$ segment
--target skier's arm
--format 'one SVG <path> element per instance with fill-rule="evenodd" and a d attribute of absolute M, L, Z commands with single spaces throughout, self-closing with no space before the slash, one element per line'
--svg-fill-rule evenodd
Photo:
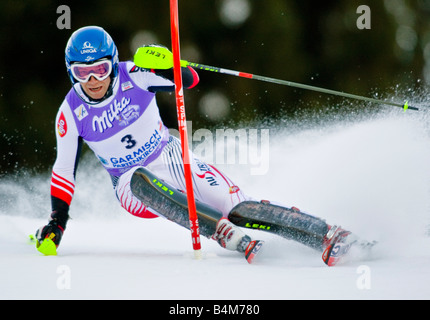
<path fill-rule="evenodd" d="M 174 83 L 174 77 L 173 68 L 167 69 L 146 69 L 138 67 L 132 62 L 127 62 L 127 68 L 129 75 L 137 85 L 141 88 L 152 92 L 165 91 L 174 91 L 175 86 Z M 193 68 L 189 67 L 181 67 L 182 71 L 183 85 L 185 89 L 190 89 L 196 86 L 199 81 L 199 77 L 197 73 Z"/>
<path fill-rule="evenodd" d="M 165 47 L 157 45 L 150 45 L 139 48 L 138 52 L 145 52 L 145 50 L 141 51 L 140 50 L 145 48 L 155 52 L 158 50 L 164 53 L 160 55 L 164 57 L 166 63 L 160 64 L 158 58 L 154 59 L 154 55 L 142 53 L 143 54 L 137 53 L 134 60 L 140 65 L 138 66 L 133 63 L 130 68 L 128 68 L 131 77 L 144 89 L 152 92 L 163 91 L 173 91 L 175 87 L 174 84 L 173 59 L 172 53 Z M 199 77 L 196 71 L 190 66 L 181 67 L 183 87 L 186 89 L 190 89 L 196 86 L 199 81 Z"/>
<path fill-rule="evenodd" d="M 40 228 L 36 234 L 39 241 L 43 241 L 46 236 L 53 232 L 56 236 L 53 240 L 57 247 L 61 240 L 62 235 L 66 227 L 69 216 L 69 209 L 74 193 L 75 174 L 79 158 L 82 142 L 79 136 L 70 110 L 67 106 L 67 102 L 64 102 L 57 115 L 56 120 L 57 157 L 52 171 L 51 182 L 51 206 L 52 210 L 48 225 Z"/>
<path fill-rule="evenodd" d="M 199 77 L 196 71 L 192 67 L 187 66 L 181 68 L 182 74 L 183 85 L 185 89 L 190 89 L 196 86 L 199 81 Z M 151 72 L 158 76 L 171 81 L 173 84 L 174 80 L 174 75 L 173 68 L 165 70 L 159 69 L 152 69 Z M 153 92 L 160 91 L 174 91 L 174 85 L 166 86 L 158 86 L 148 86 L 148 90 Z"/>

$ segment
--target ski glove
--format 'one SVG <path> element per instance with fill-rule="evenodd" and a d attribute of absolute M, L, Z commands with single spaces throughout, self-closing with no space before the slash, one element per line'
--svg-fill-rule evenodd
<path fill-rule="evenodd" d="M 164 46 L 156 45 L 146 45 L 138 48 L 134 56 L 134 63 L 139 67 L 147 69 L 153 69 L 164 70 L 173 68 L 173 55 L 171 51 Z M 181 66 L 185 66 L 181 60 Z"/>
<path fill-rule="evenodd" d="M 44 239 L 48 238 L 52 240 L 55 244 L 57 248 L 58 247 L 60 243 L 64 230 L 55 220 L 51 220 L 47 225 L 40 228 L 36 231 L 35 236 L 38 242 L 42 243 Z"/>

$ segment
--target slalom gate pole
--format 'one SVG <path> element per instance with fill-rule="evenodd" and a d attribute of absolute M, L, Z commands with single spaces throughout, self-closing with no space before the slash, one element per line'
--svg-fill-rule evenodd
<path fill-rule="evenodd" d="M 403 104 L 366 97 L 337 91 L 298 83 L 261 76 L 243 72 L 215 67 L 187 61 L 182 60 L 182 66 L 190 66 L 197 69 L 213 72 L 231 75 L 239 77 L 258 80 L 303 89 L 320 92 L 328 94 L 335 95 L 347 98 L 370 102 L 378 104 L 390 105 L 400 107 L 405 110 L 419 110 L 417 107 L 409 106 L 407 100 Z"/>
<path fill-rule="evenodd" d="M 179 27 L 178 0 L 170 0 L 171 37 L 172 45 L 175 91 L 178 123 L 182 149 L 182 157 L 184 168 L 186 186 L 188 210 L 189 214 L 190 225 L 194 254 L 195 259 L 201 259 L 201 247 L 199 227 L 193 188 L 188 140 L 186 121 L 183 84 L 182 78 L 180 56 Z"/>

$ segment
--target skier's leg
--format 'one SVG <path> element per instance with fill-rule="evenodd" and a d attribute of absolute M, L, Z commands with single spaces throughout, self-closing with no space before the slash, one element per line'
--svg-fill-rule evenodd
<path fill-rule="evenodd" d="M 139 167 L 134 170 L 130 183 L 130 187 L 135 197 L 145 204 L 153 211 L 180 225 L 189 229 L 189 221 L 186 194 L 177 189 L 173 186 L 157 177 L 148 168 Z M 222 213 L 216 209 L 200 201 L 196 200 L 196 212 L 198 216 L 199 226 L 200 232 L 203 236 L 210 237 L 215 240 L 223 247 L 230 250 L 235 250 L 244 253 L 247 260 L 251 262 L 254 256 L 259 249 L 258 241 L 254 241 L 241 230 L 227 219 L 223 217 Z"/>
<path fill-rule="evenodd" d="M 227 217 L 232 208 L 239 203 L 248 199 L 239 187 L 228 177 L 215 167 L 203 161 L 190 152 L 190 165 L 192 174 L 194 195 L 197 200 L 215 208 L 222 213 L 224 217 Z M 186 188 L 184 178 L 184 170 L 182 160 L 182 154 L 180 141 L 172 136 L 168 144 L 164 149 L 160 157 L 146 167 L 160 179 L 185 192 Z"/>
<path fill-rule="evenodd" d="M 123 208 L 131 214 L 137 217 L 144 218 L 153 218 L 162 217 L 162 215 L 150 208 L 146 205 L 138 198 L 134 195 L 131 189 L 130 184 L 131 179 L 137 167 L 128 171 L 122 175 L 115 181 L 114 186 L 114 191 L 118 200 Z"/>
<path fill-rule="evenodd" d="M 115 184 L 115 192 L 123 208 L 133 215 L 144 218 L 164 217 L 184 227 L 189 228 L 189 221 L 183 169 L 180 142 L 175 138 L 171 138 L 161 156 L 145 168 L 141 167 L 133 168 L 121 176 Z M 207 165 L 193 157 L 192 169 L 194 181 L 193 186 L 196 197 L 196 207 L 199 220 L 200 233 L 204 236 L 211 237 L 224 247 L 228 249 L 243 252 L 251 239 L 245 235 L 242 231 L 226 219 L 222 219 L 223 215 L 227 215 L 231 208 L 241 200 L 241 191 L 236 187 L 216 169 Z"/>
<path fill-rule="evenodd" d="M 330 226 L 320 219 L 299 211 L 295 208 L 289 208 L 264 202 L 251 201 L 232 180 L 215 167 L 210 165 L 199 159 L 190 153 L 194 192 L 198 205 L 205 206 L 212 209 L 203 208 L 198 214 L 202 234 L 209 236 L 216 232 L 216 223 L 221 217 L 226 217 L 236 225 L 242 227 L 269 231 L 289 239 L 295 240 L 311 247 L 322 250 Z M 185 184 L 180 141 L 172 137 L 159 158 L 147 166 L 160 180 L 183 191 L 186 189 Z M 178 216 L 172 218 L 173 213 L 166 214 L 167 208 L 163 208 L 164 215 L 185 227 L 188 223 L 188 218 L 185 212 Z M 204 213 L 213 209 L 218 213 L 213 215 L 211 224 Z M 145 188 L 134 190 L 135 194 L 142 199 L 143 194 L 137 195 Z M 151 199 L 147 198 L 144 202 L 149 205 Z M 218 239 L 221 245 L 223 240 Z"/>
<path fill-rule="evenodd" d="M 229 219 L 238 226 L 265 231 L 281 236 L 285 238 L 297 241 L 303 244 L 321 251 L 325 249 L 328 245 L 340 240 L 351 233 L 338 227 L 329 225 L 324 220 L 301 211 L 294 207 L 290 208 L 263 200 L 264 201 L 246 201 L 242 202 L 232 209 L 228 216 Z"/>

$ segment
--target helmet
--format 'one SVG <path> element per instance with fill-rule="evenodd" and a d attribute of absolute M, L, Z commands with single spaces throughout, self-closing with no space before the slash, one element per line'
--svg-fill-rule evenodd
<path fill-rule="evenodd" d="M 119 61 L 118 58 L 118 52 L 115 44 L 110 35 L 105 30 L 100 27 L 94 26 L 88 26 L 76 30 L 71 36 L 66 46 L 65 57 L 66 66 L 72 85 L 76 84 L 78 81 L 73 76 L 71 70 L 71 65 L 76 62 L 82 63 L 91 64 L 103 58 L 108 58 L 112 64 L 112 77 L 117 78 Z"/>

